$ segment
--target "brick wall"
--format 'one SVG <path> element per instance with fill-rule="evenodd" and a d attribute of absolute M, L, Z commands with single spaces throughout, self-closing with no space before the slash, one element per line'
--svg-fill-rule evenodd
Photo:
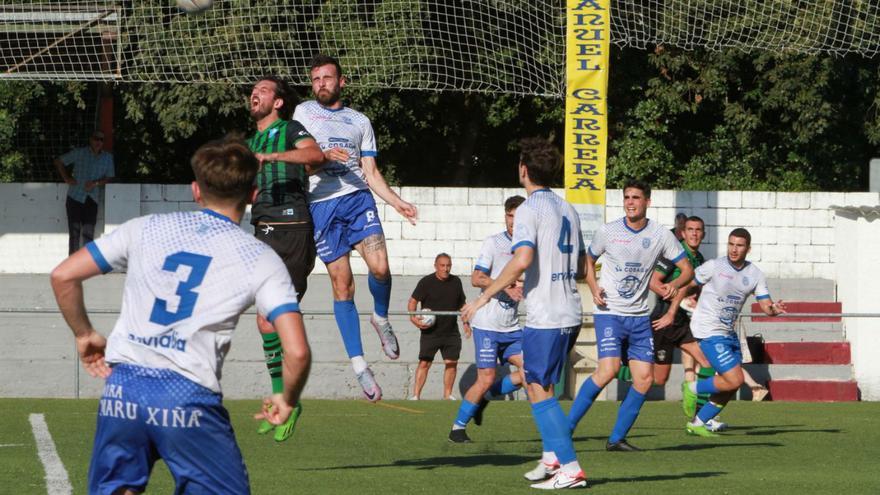
<path fill-rule="evenodd" d="M 654 190 L 649 217 L 670 226 L 678 211 L 701 216 L 707 223 L 707 235 L 702 252 L 708 257 L 724 254 L 727 233 L 734 227 L 747 227 L 753 235 L 752 259 L 772 278 L 834 278 L 834 214 L 829 205 L 880 205 L 880 193 L 802 193 L 735 191 L 680 191 Z M 396 189 L 403 198 L 419 206 L 420 222 L 412 227 L 389 206 L 379 200 L 379 212 L 387 237 L 392 273 L 408 275 L 420 275 L 431 272 L 434 256 L 442 251 L 453 255 L 453 273 L 466 275 L 470 273 L 483 238 L 503 229 L 502 201 L 512 194 L 523 194 L 522 189 L 401 187 Z M 66 220 L 64 210 L 65 186 L 61 184 L 0 184 L 0 273 L 46 273 L 66 255 Z M 188 185 L 109 184 L 101 213 L 106 214 L 106 232 L 130 218 L 144 214 L 195 209 Z M 622 216 L 622 195 L 620 190 L 608 190 L 605 217 L 610 220 Z M 366 273 L 366 266 L 355 256 L 353 267 L 357 274 Z M 98 234 L 105 230 L 99 217 Z M 324 271 L 323 264 L 317 263 L 316 272 Z M 246 216 L 242 227 L 251 230 Z"/>

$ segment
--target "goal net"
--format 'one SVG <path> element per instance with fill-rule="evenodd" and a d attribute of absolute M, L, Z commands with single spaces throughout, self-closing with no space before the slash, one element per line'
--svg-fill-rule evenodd
<path fill-rule="evenodd" d="M 5 0 L 0 8 L 0 79 L 154 82 L 217 82 L 248 83 L 259 73 L 278 73 L 298 84 L 306 84 L 308 59 L 321 50 L 340 57 L 352 84 L 383 88 L 462 91 L 561 96 L 564 92 L 565 0 L 276 0 L 215 0 L 213 9 L 198 15 L 181 14 L 173 0 L 99 1 Z M 854 53 L 873 58 L 880 47 L 880 8 L 875 0 L 615 0 L 611 1 L 612 42 L 619 46 L 643 48 L 661 43 L 686 48 L 762 50 L 844 54 Z"/>

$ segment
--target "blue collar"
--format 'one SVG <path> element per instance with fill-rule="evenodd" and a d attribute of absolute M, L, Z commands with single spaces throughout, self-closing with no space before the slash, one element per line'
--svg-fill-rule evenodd
<path fill-rule="evenodd" d="M 741 271 L 749 265 L 749 262 L 746 260 L 741 268 L 737 268 L 731 261 L 728 256 L 725 256 L 726 261 L 727 261 L 731 268 L 738 272 Z"/>
<path fill-rule="evenodd" d="M 206 208 L 205 208 L 201 210 L 201 212 L 215 217 L 226 221 L 235 225 L 239 225 L 237 223 L 233 221 L 228 217 L 210 209 Z"/>
<path fill-rule="evenodd" d="M 646 218 L 646 222 L 644 227 L 638 230 L 636 230 L 630 227 L 627 222 L 627 218 L 624 216 L 622 219 L 625 228 L 631 232 L 635 234 L 637 234 L 641 232 L 647 228 L 649 224 L 650 220 Z"/>

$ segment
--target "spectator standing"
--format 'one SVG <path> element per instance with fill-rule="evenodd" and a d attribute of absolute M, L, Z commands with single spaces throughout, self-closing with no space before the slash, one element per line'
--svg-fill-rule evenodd
<path fill-rule="evenodd" d="M 457 366 L 462 344 L 457 322 L 457 317 L 453 315 L 443 315 L 437 316 L 434 324 L 428 325 L 417 314 L 410 317 L 412 323 L 421 330 L 419 357 L 419 363 L 416 371 L 413 395 L 412 399 L 419 399 L 435 355 L 439 350 L 444 361 L 443 398 L 453 400 L 452 390 L 457 372 Z M 417 310 L 417 305 L 421 304 L 421 309 L 428 309 L 436 311 L 459 311 L 465 303 L 466 299 L 460 278 L 451 274 L 452 261 L 448 254 L 441 253 L 436 256 L 434 264 L 435 272 L 422 278 L 418 283 L 408 302 L 408 311 L 412 312 Z M 465 323 L 465 334 L 470 337 L 470 327 Z"/>
<path fill-rule="evenodd" d="M 101 130 L 95 130 L 90 136 L 88 146 L 76 148 L 57 158 L 53 162 L 63 180 L 69 185 L 66 201 L 66 209 L 69 233 L 69 254 L 73 254 L 82 246 L 94 240 L 94 233 L 97 216 L 100 188 L 112 180 L 115 175 L 113 157 L 111 153 L 103 150 L 105 135 Z M 72 171 L 67 170 L 67 166 L 72 166 Z"/>

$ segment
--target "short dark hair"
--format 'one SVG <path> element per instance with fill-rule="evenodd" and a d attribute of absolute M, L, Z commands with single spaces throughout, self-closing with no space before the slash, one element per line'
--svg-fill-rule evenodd
<path fill-rule="evenodd" d="M 521 149 L 520 158 L 520 162 L 526 166 L 529 179 L 533 184 L 540 186 L 550 186 L 555 176 L 560 169 L 560 155 L 557 149 L 545 139 L 538 137 L 522 139 L 519 144 Z"/>
<path fill-rule="evenodd" d="M 191 158 L 191 165 L 195 178 L 204 197 L 210 201 L 217 201 L 225 203 L 234 203 L 238 206 L 242 206 L 247 202 L 253 187 L 254 180 L 259 169 L 259 162 L 243 140 L 236 136 L 228 136 L 222 139 L 209 142 L 201 146 Z"/>
<path fill-rule="evenodd" d="M 299 99 L 292 87 L 286 81 L 275 75 L 263 75 L 254 83 L 256 84 L 262 81 L 269 81 L 275 83 L 275 97 L 282 100 L 283 104 L 278 110 L 279 117 L 285 120 L 289 120 L 292 116 L 293 110 Z"/>
<path fill-rule="evenodd" d="M 690 216 L 688 216 L 685 221 L 685 223 L 694 221 L 699 222 L 705 227 L 705 223 L 703 219 L 701 217 L 694 215 Z"/>
<path fill-rule="evenodd" d="M 338 77 L 342 77 L 343 74 L 341 66 L 337 59 L 331 56 L 324 54 L 320 53 L 313 56 L 310 62 L 310 72 L 319 67 L 326 65 L 332 65 L 336 68 Z"/>
<path fill-rule="evenodd" d="M 525 200 L 525 198 L 519 195 L 515 195 L 506 199 L 504 203 L 504 208 L 505 212 L 518 208 Z"/>
<path fill-rule="evenodd" d="M 448 254 L 444 252 L 442 252 L 436 255 L 434 263 L 437 263 L 440 258 L 448 258 L 450 261 L 451 263 L 452 259 L 451 256 Z"/>
<path fill-rule="evenodd" d="M 622 189 L 624 193 L 626 189 L 632 188 L 639 189 L 644 195 L 646 199 L 651 199 L 651 187 L 645 182 L 641 180 L 632 178 L 626 181 Z"/>
<path fill-rule="evenodd" d="M 729 237 L 736 237 L 745 239 L 747 246 L 750 246 L 751 240 L 751 234 L 744 228 L 735 228 L 730 232 Z"/>

